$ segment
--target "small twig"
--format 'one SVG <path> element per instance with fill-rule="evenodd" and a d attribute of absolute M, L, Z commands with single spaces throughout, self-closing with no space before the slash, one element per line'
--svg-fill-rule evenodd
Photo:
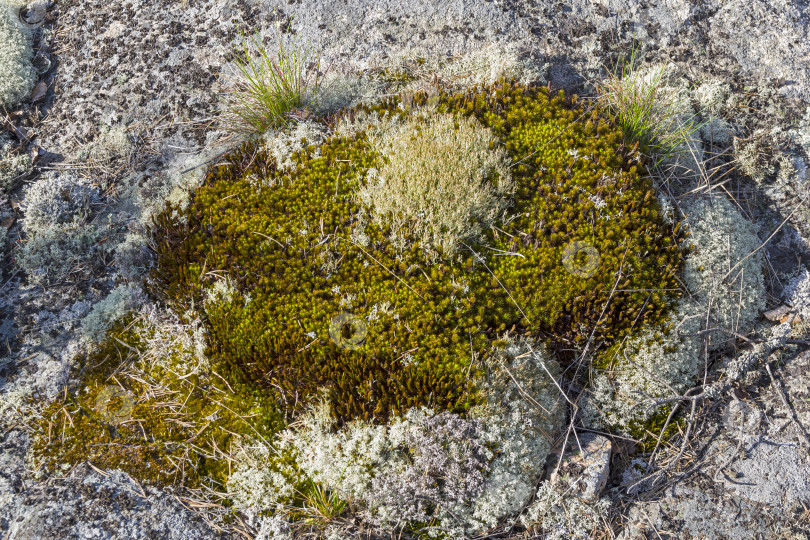
<path fill-rule="evenodd" d="M 256 231 L 252 231 L 254 235 L 255 234 L 262 236 L 274 242 L 279 245 L 282 249 L 285 249 L 285 246 L 273 238 L 265 234 Z"/>
<path fill-rule="evenodd" d="M 761 245 L 735 264 L 720 280 L 722 282 L 741 264 L 764 247 L 781 229 L 799 208 L 803 208 L 808 196 L 805 196 L 794 208 L 791 212 L 773 232 Z"/>
<path fill-rule="evenodd" d="M 790 415 L 792 421 L 796 424 L 799 429 L 799 433 L 810 450 L 810 440 L 803 426 L 799 421 L 794 409 L 790 405 L 787 400 L 779 382 L 777 382 L 771 371 L 769 364 L 766 361 L 765 367 L 771 380 L 772 384 L 780 399 Z"/>

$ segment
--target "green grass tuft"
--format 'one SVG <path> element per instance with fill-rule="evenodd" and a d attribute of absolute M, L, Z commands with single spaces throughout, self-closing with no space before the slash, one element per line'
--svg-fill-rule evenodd
<path fill-rule="evenodd" d="M 247 39 L 242 34 L 242 50 L 232 58 L 239 75 L 230 81 L 233 88 L 225 92 L 223 104 L 227 112 L 220 119 L 220 126 L 227 131 L 249 138 L 259 136 L 269 129 L 289 125 L 289 114 L 297 109 L 309 107 L 316 101 L 320 86 L 320 57 L 316 59 L 314 69 L 309 66 L 310 50 L 309 45 L 301 52 L 293 39 L 291 45 L 285 45 L 277 22 L 278 51 L 274 56 L 254 38 Z"/>
<path fill-rule="evenodd" d="M 629 59 L 622 54 L 607 79 L 597 84 L 598 99 L 607 112 L 622 129 L 626 138 L 630 141 L 639 143 L 641 151 L 654 159 L 656 165 L 668 157 L 673 156 L 681 145 L 691 138 L 693 134 L 701 128 L 702 124 L 696 123 L 695 115 L 686 118 L 685 111 L 689 109 L 687 99 L 676 90 L 665 87 L 665 78 L 668 68 L 662 65 L 647 73 L 637 68 L 637 51 L 634 47 Z"/>

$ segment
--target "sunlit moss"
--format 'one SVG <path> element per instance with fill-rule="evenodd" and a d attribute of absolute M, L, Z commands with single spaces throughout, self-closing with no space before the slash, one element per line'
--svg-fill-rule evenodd
<path fill-rule="evenodd" d="M 97 467 L 124 470 L 143 482 L 161 485 L 207 486 L 221 488 L 229 476 L 229 457 L 232 445 L 244 437 L 263 437 L 270 439 L 285 423 L 276 403 L 255 389 L 228 383 L 209 368 L 184 376 L 179 373 L 181 366 L 172 363 L 171 351 L 166 351 L 165 367 L 145 366 L 142 356 L 146 349 L 149 327 L 129 317 L 112 329 L 96 354 L 87 357 L 80 369 L 81 385 L 44 409 L 33 445 L 34 461 L 54 472 L 61 463 L 74 464 L 87 460 Z M 107 387 L 116 389 L 111 400 Z"/>
<path fill-rule="evenodd" d="M 492 131 L 512 161 L 516 189 L 513 205 L 506 218 L 484 231 L 480 239 L 435 265 L 415 242 L 404 250 L 392 245 L 384 227 L 360 218 L 365 210 L 354 197 L 372 168 L 380 168 L 386 158 L 362 131 L 351 137 L 334 136 L 318 147 L 308 146 L 292 156 L 299 166 L 281 173 L 264 148 L 244 146 L 231 154 L 227 163 L 213 169 L 187 209 L 170 208 L 157 220 L 156 237 L 159 241 L 156 293 L 179 306 L 203 306 L 206 289 L 226 275 L 235 281 L 241 296 L 204 305 L 211 357 L 222 363 L 226 379 L 260 387 L 285 408 L 299 411 L 323 387 L 328 388 L 335 417 L 381 420 L 419 405 L 463 413 L 477 401 L 471 357 L 488 354 L 496 337 L 511 327 L 526 331 L 563 349 L 593 338 L 606 345 L 628 332 L 632 326 L 658 322 L 668 308 L 681 262 L 677 231 L 664 224 L 649 180 L 643 176 L 639 155 L 625 146 L 619 129 L 562 95 L 501 81 L 495 85 L 458 94 L 441 93 L 432 100 L 440 113 L 470 116 Z M 366 335 L 359 347 L 349 349 L 329 338 L 330 323 L 344 311 L 364 321 Z M 599 253 L 598 265 L 592 274 L 574 272 L 561 263 L 566 247 L 573 241 L 587 242 Z M 349 117 L 361 111 L 408 116 L 428 101 L 426 93 L 412 96 L 413 110 L 403 111 L 394 97 L 372 107 L 360 106 L 343 114 Z"/>
<path fill-rule="evenodd" d="M 682 413 L 677 413 L 669 420 L 669 415 L 672 409 L 672 405 L 666 405 L 657 410 L 656 413 L 644 422 L 633 426 L 630 431 L 630 435 L 635 439 L 640 441 L 639 446 L 640 451 L 647 452 L 651 452 L 659 443 L 659 437 L 662 444 L 665 444 L 679 434 L 684 433 L 687 424 L 687 420 Z"/>

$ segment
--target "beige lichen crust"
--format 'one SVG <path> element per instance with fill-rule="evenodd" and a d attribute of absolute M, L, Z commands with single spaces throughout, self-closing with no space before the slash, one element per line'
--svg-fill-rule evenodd
<path fill-rule="evenodd" d="M 386 157 L 383 167 L 369 170 L 366 181 L 357 194 L 359 202 L 372 210 L 374 220 L 379 226 L 391 226 L 392 243 L 400 249 L 406 248 L 406 238 L 411 235 L 418 238 L 423 246 L 440 246 L 445 253 L 453 253 L 464 242 L 475 242 L 484 228 L 501 218 L 515 189 L 509 170 L 509 159 L 504 148 L 496 148 L 497 141 L 491 131 L 473 119 L 429 112 L 420 117 L 410 118 L 406 123 L 384 133 L 374 146 Z"/>

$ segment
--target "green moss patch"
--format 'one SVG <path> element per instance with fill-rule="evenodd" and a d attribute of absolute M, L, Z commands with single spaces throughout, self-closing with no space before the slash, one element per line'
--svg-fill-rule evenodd
<path fill-rule="evenodd" d="M 138 315 L 119 322 L 74 376 L 82 382 L 44 410 L 33 446 L 35 460 L 50 469 L 87 460 L 99 467 L 124 470 L 146 483 L 211 489 L 222 494 L 234 472 L 234 456 L 249 451 L 250 441 L 262 441 L 270 455 L 261 469 L 284 477 L 292 504 L 325 493 L 276 442 L 323 395 L 336 428 L 355 418 L 379 424 L 419 406 L 463 414 L 494 399 L 484 383 L 496 370 L 505 383 L 495 401 L 510 393 L 510 382 L 491 355 L 507 334 L 525 334 L 546 344 L 561 358 L 593 337 L 590 350 L 602 355 L 608 370 L 611 347 L 640 328 L 663 323 L 673 301 L 682 265 L 681 231 L 664 223 L 640 157 L 598 110 L 587 111 L 573 98 L 505 81 L 459 93 L 409 95 L 407 108 L 394 98 L 349 110 L 328 123 L 375 114 L 415 126 L 409 144 L 394 148 L 381 145 L 373 130 L 332 136 L 318 146 L 306 144 L 290 158 L 294 167 L 278 167 L 269 148 L 246 143 L 213 166 L 186 206 L 168 205 L 153 223 L 158 262 L 149 282 L 151 294 L 182 317 L 173 330 Z M 414 147 L 422 160 L 432 161 L 431 146 L 465 167 L 408 167 L 409 178 L 422 187 L 400 186 L 398 204 L 377 204 L 403 156 L 393 154 Z M 420 207 L 406 198 L 436 189 L 452 173 L 453 199 L 431 200 L 432 235 L 419 231 Z M 465 163 L 463 130 L 477 136 L 470 162 L 487 165 L 484 171 Z M 183 326 L 198 323 L 203 354 L 183 339 Z M 441 119 L 442 129 L 419 128 L 424 110 Z M 476 201 L 464 200 L 467 179 L 480 196 Z M 516 358 L 510 370 L 520 379 L 525 359 Z M 458 208 L 467 208 L 456 221 L 442 219 Z M 438 139 L 433 146 L 418 141 L 425 132 Z M 429 243 L 449 232 L 459 241 Z M 530 379 L 522 388 L 551 387 Z"/>
<path fill-rule="evenodd" d="M 210 356 L 227 380 L 261 390 L 289 414 L 301 411 L 326 387 L 334 416 L 343 420 L 355 418 L 380 421 L 419 405 L 462 413 L 477 402 L 475 359 L 487 354 L 500 334 L 512 328 L 543 338 L 560 350 L 582 344 L 591 336 L 606 346 L 640 325 L 660 323 L 674 294 L 681 265 L 677 231 L 665 225 L 638 154 L 626 146 L 619 129 L 562 94 L 503 81 L 458 94 L 440 93 L 436 102 L 440 113 L 469 116 L 491 131 L 508 154 L 516 190 L 506 217 L 483 230 L 478 240 L 451 254 L 434 245 L 438 260 L 413 241 L 395 247 L 385 226 L 362 218 L 366 210 L 355 197 L 372 169 L 381 170 L 387 158 L 362 131 L 350 138 L 335 136 L 319 147 L 310 146 L 294 155 L 295 169 L 280 173 L 265 148 L 244 146 L 212 169 L 186 209 L 170 207 L 157 219 L 155 236 L 159 243 L 155 293 L 182 309 L 203 306 Z M 373 107 L 361 106 L 344 114 L 351 116 L 361 112 L 408 116 L 427 103 L 428 95 L 416 94 L 411 110 L 403 111 L 394 97 Z M 208 289 L 226 277 L 235 283 L 236 296 L 206 300 Z M 343 339 L 330 338 L 330 327 L 337 323 Z"/>

